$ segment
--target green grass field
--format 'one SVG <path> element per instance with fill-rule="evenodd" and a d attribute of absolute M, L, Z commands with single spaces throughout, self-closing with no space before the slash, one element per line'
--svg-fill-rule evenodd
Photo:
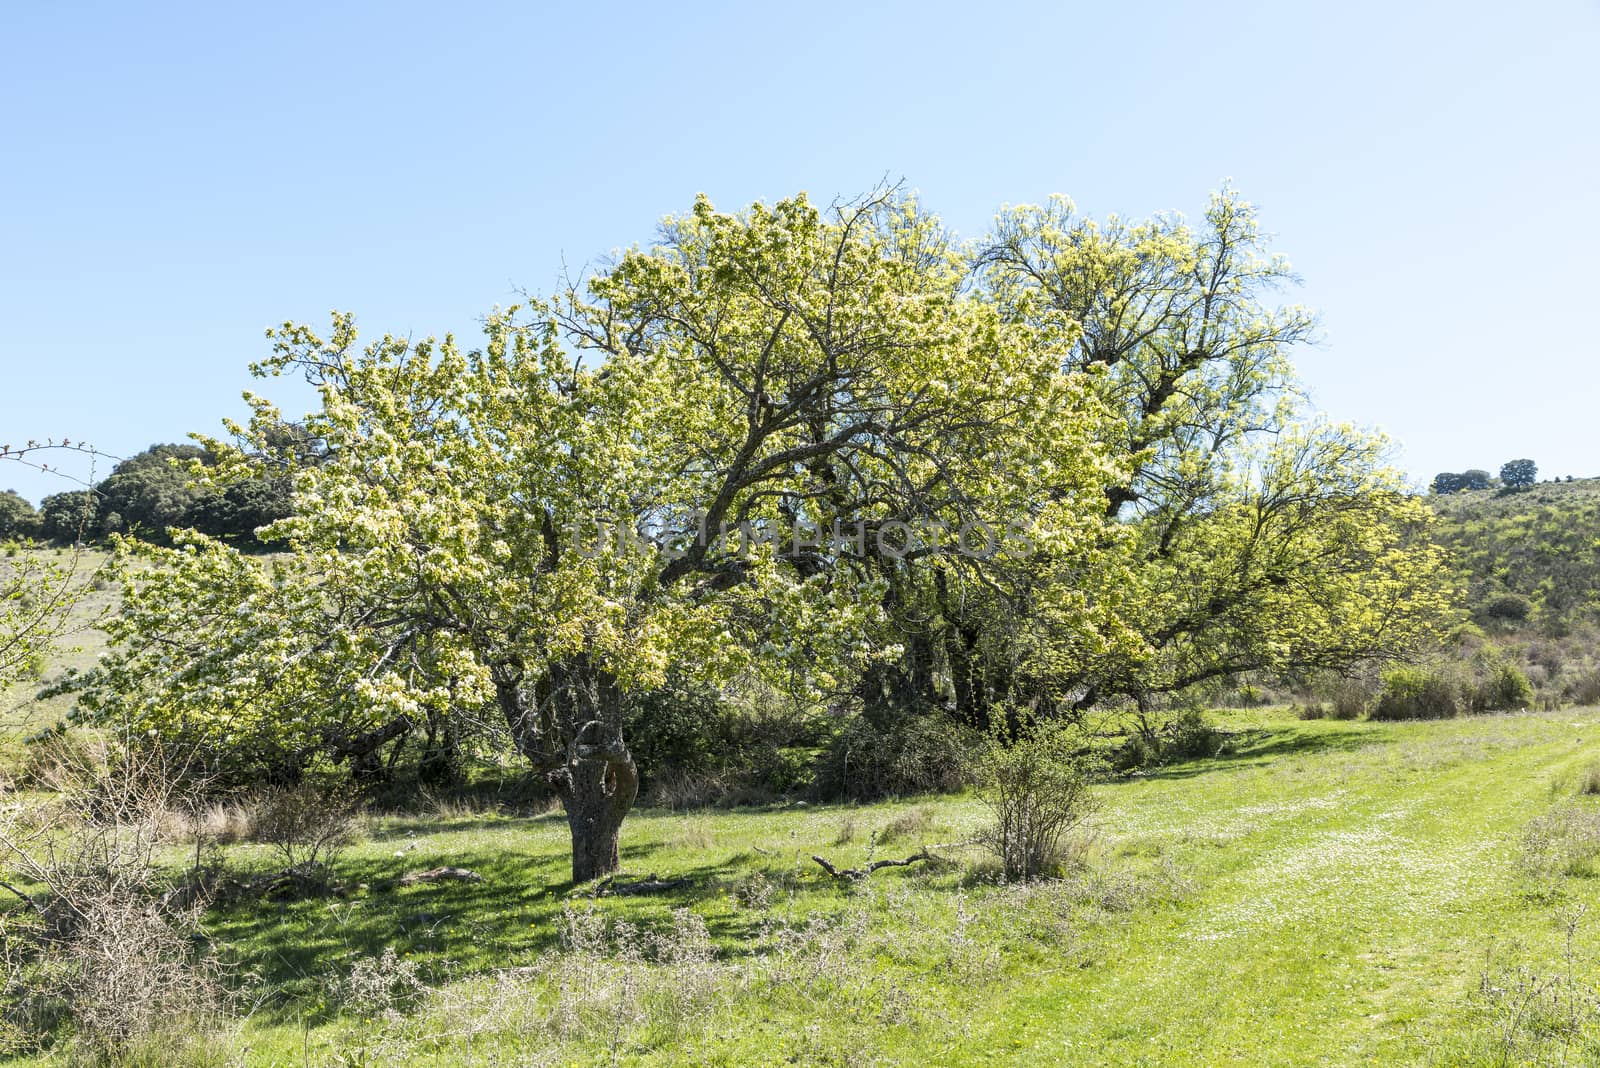
<path fill-rule="evenodd" d="M 94 664 L 105 647 L 105 635 L 94 626 L 119 600 L 118 590 L 106 581 L 96 581 L 98 570 L 106 563 L 107 553 L 89 548 L 77 561 L 74 583 L 83 585 L 83 595 L 74 601 L 64 634 L 57 640 L 43 679 L 0 687 L 0 741 L 28 733 L 61 720 L 72 706 L 71 696 L 59 696 L 40 701 L 33 699 L 41 687 L 57 681 L 69 670 L 85 670 Z M 47 548 L 21 551 L 36 553 L 64 567 L 71 566 L 72 555 L 68 550 Z M 0 555 L 0 569 L 5 568 L 6 558 Z"/>
<path fill-rule="evenodd" d="M 227 1059 L 254 1065 L 355 1064 L 1392 1064 L 1592 1063 L 1600 972 L 1600 915 L 1582 917 L 1600 898 L 1589 864 L 1600 840 L 1563 840 L 1557 863 L 1530 867 L 1525 842 L 1530 822 L 1573 805 L 1572 827 L 1600 814 L 1600 800 L 1580 793 L 1582 777 L 1600 757 L 1600 713 L 1586 710 L 1407 724 L 1293 720 L 1271 712 L 1221 713 L 1235 740 L 1231 754 L 1101 785 L 1093 824 L 1079 833 L 1066 878 L 1025 887 L 999 885 L 975 848 L 946 848 L 952 866 L 887 869 L 854 888 L 825 878 L 809 854 L 850 862 L 966 839 L 984 818 L 974 798 L 932 798 L 872 806 L 806 806 L 689 813 L 640 810 L 624 827 L 624 866 L 629 876 L 691 877 L 689 887 L 653 896 L 587 897 L 567 883 L 566 828 L 559 812 L 521 818 L 490 813 L 378 819 L 338 863 L 340 875 L 363 886 L 347 898 L 238 904 L 212 912 L 207 929 L 258 993 L 247 1020 L 226 1036 Z M 397 887 L 399 874 L 441 864 L 473 868 L 484 881 Z M 263 845 L 230 846 L 235 868 L 271 866 Z"/>

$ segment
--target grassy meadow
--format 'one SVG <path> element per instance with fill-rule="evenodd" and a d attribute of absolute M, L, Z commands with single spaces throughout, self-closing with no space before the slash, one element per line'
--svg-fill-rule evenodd
<path fill-rule="evenodd" d="M 105 635 L 94 626 L 116 607 L 119 597 L 117 589 L 98 574 L 108 557 L 102 549 L 85 549 L 74 555 L 72 550 L 60 548 L 19 548 L 0 546 L 0 577 L 4 576 L 10 553 L 31 553 L 64 568 L 73 568 L 73 583 L 82 587 L 81 595 L 74 600 L 63 633 L 55 642 L 42 683 L 47 685 L 62 678 L 68 671 L 82 671 L 94 665 L 105 645 Z M 69 712 L 73 700 L 68 694 L 36 699 L 41 683 L 26 682 L 7 687 L 0 685 L 0 739 L 17 737 L 58 722 Z"/>
<path fill-rule="evenodd" d="M 1270 710 L 1218 714 L 1231 739 L 1222 755 L 1107 782 L 1097 788 L 1098 813 L 1075 834 L 1062 879 L 1006 886 L 967 839 L 985 818 L 973 797 L 925 798 L 875 805 L 636 813 L 624 827 L 624 876 L 691 880 L 660 894 L 593 896 L 568 882 L 566 828 L 560 812 L 516 815 L 444 804 L 415 818 L 372 818 L 335 866 L 354 888 L 344 897 L 228 904 L 210 912 L 205 927 L 252 998 L 244 1017 L 184 1059 L 257 1065 L 343 1064 L 1452 1064 L 1589 1063 L 1600 1048 L 1600 879 L 1600 798 L 1587 795 L 1600 754 L 1600 712 L 1570 710 L 1403 724 L 1294 719 Z M 950 863 L 886 869 L 855 885 L 826 878 L 809 855 L 845 862 L 909 854 L 927 843 Z M 472 868 L 483 880 L 399 886 L 401 874 L 442 865 Z M 266 846 L 226 846 L 231 869 L 273 868 Z"/>

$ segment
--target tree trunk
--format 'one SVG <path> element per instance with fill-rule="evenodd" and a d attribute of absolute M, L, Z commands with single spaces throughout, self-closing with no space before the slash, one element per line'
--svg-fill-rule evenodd
<path fill-rule="evenodd" d="M 638 793 L 638 771 L 623 738 L 623 699 L 616 678 L 582 654 L 551 664 L 535 687 L 524 686 L 519 672 L 507 671 L 496 682 L 499 702 L 519 748 L 561 798 L 568 817 L 572 846 L 573 882 L 586 882 L 615 872 L 619 865 L 619 830 Z"/>
<path fill-rule="evenodd" d="M 584 883 L 613 873 L 619 869 L 619 838 L 620 828 L 636 797 L 638 785 L 637 773 L 632 757 L 624 754 L 621 760 L 603 757 L 575 761 L 568 766 L 568 783 L 561 793 L 568 820 L 572 846 L 572 873 L 574 883 Z"/>

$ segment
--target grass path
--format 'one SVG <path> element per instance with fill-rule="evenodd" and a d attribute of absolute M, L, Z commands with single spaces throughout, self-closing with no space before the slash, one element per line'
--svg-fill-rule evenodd
<path fill-rule="evenodd" d="M 1117 950 L 1092 968 L 1037 983 L 994 1019 L 977 1044 L 1040 1063 L 1191 1064 L 1413 1064 L 1433 1056 L 1432 1038 L 1459 1030 L 1490 939 L 1519 938 L 1554 946 L 1548 912 L 1526 898 L 1515 870 L 1515 847 L 1527 820 L 1551 805 L 1552 783 L 1596 756 L 1600 736 L 1592 714 L 1500 718 L 1386 728 L 1368 724 L 1309 724 L 1305 729 L 1331 743 L 1347 732 L 1365 743 L 1354 751 L 1327 751 L 1214 766 L 1198 777 L 1185 772 L 1109 789 L 1110 831 L 1136 847 L 1144 836 L 1193 860 L 1202 891 L 1167 915 L 1131 922 Z M 1581 897 L 1594 902 L 1594 887 L 1581 887 Z"/>

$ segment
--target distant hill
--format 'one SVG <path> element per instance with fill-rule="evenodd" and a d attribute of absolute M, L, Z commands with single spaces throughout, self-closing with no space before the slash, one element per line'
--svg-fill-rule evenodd
<path fill-rule="evenodd" d="M 1429 498 L 1441 520 L 1437 534 L 1466 582 L 1467 604 L 1478 623 L 1511 629 L 1536 628 L 1548 634 L 1561 634 L 1576 626 L 1600 622 L 1600 478 L 1538 484 L 1524 489 L 1467 490 Z"/>

